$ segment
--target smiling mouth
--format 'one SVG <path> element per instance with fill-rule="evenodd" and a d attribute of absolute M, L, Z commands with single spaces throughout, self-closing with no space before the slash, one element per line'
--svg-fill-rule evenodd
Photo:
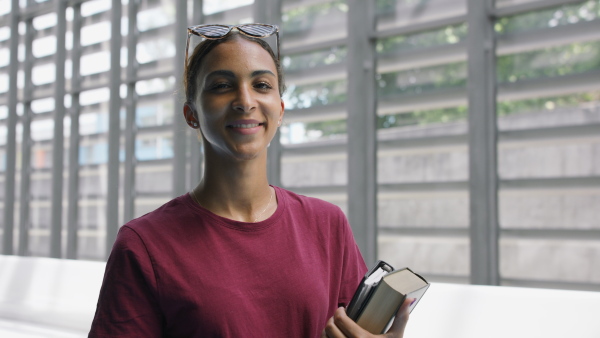
<path fill-rule="evenodd" d="M 254 123 L 250 124 L 237 124 L 229 125 L 226 127 L 233 128 L 237 128 L 246 129 L 253 128 L 264 125 L 264 123 Z"/>

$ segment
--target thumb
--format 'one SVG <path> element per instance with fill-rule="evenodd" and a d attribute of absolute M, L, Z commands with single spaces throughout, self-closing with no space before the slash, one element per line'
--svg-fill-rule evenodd
<path fill-rule="evenodd" d="M 390 337 L 399 338 L 403 337 L 404 333 L 409 317 L 410 313 L 409 309 L 411 304 L 417 299 L 411 298 L 406 298 L 402 305 L 399 309 L 392 325 L 386 336 Z"/>

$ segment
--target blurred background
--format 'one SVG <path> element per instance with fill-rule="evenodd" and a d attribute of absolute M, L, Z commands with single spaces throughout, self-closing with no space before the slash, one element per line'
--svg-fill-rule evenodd
<path fill-rule="evenodd" d="M 53 0 L 0 0 L 0 154 L 1 244 L 3 254 L 105 261 L 119 226 L 190 190 L 201 178 L 202 150 L 194 132 L 185 126 L 182 116 L 181 78 L 188 25 L 207 23 L 269 22 L 280 26 L 282 60 L 288 89 L 284 94 L 286 113 L 284 124 L 270 148 L 269 173 L 271 184 L 332 202 L 346 211 L 366 261 L 383 259 L 397 267 L 408 266 L 432 281 L 600 291 L 600 0 L 205 0 Z M 192 35 L 192 46 L 202 40 Z"/>

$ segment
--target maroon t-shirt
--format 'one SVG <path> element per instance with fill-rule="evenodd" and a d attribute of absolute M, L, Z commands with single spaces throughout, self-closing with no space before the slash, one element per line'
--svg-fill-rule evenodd
<path fill-rule="evenodd" d="M 256 223 L 238 222 L 218 216 L 195 204 L 188 194 L 178 197 L 152 212 L 130 222 L 121 228 L 109 258 L 95 316 L 90 333 L 91 337 L 318 337 L 337 307 L 348 303 L 367 269 L 356 244 L 345 216 L 337 206 L 320 200 L 303 196 L 275 187 L 278 204 L 277 210 L 269 219 Z"/>

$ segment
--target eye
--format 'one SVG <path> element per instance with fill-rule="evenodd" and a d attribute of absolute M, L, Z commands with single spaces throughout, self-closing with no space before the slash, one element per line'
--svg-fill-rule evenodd
<path fill-rule="evenodd" d="M 211 91 L 223 91 L 228 89 L 232 87 L 232 86 L 229 82 L 221 81 L 222 82 L 217 82 L 213 83 L 208 86 L 207 86 L 206 90 Z"/>
<path fill-rule="evenodd" d="M 254 89 L 255 88 L 262 91 L 267 91 L 273 89 L 273 87 L 270 83 L 263 81 L 259 82 L 258 82 L 254 85 Z"/>

